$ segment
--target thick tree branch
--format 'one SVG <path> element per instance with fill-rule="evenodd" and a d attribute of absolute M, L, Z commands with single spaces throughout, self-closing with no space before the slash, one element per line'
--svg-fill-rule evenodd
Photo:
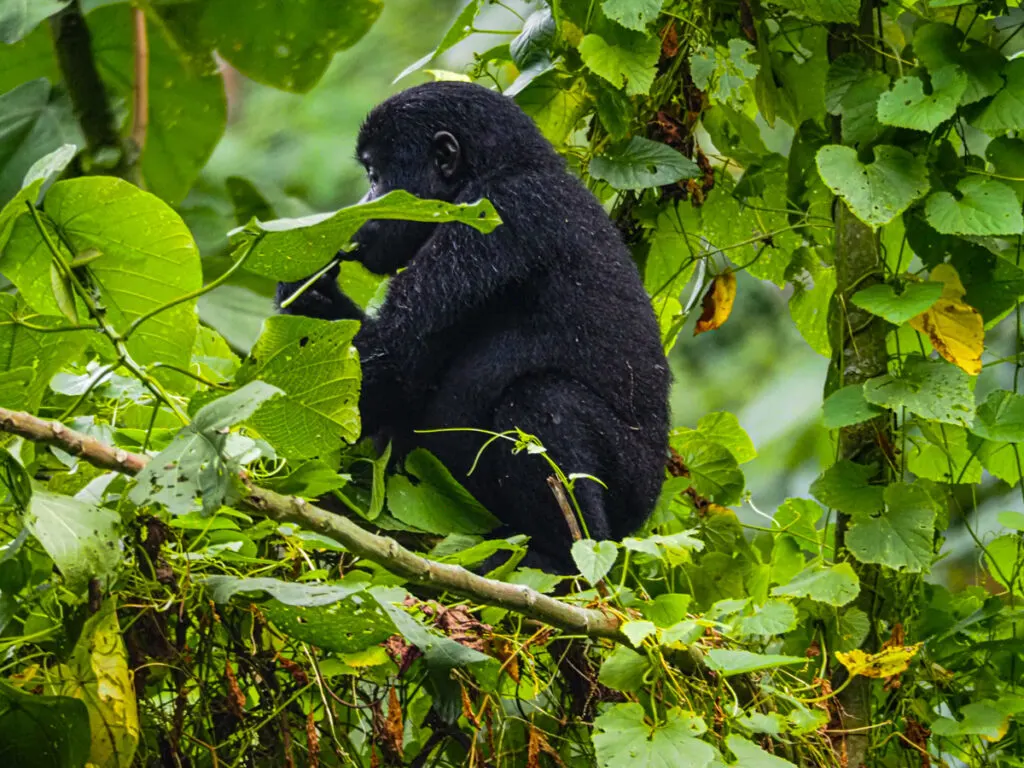
<path fill-rule="evenodd" d="M 297 497 L 288 497 L 254 486 L 247 478 L 243 478 L 248 492 L 241 504 L 262 516 L 281 522 L 289 522 L 320 533 L 343 545 L 351 552 L 375 562 L 396 575 L 468 598 L 478 603 L 506 608 L 527 617 L 573 633 L 625 642 L 618 617 L 598 610 L 576 607 L 542 594 L 530 588 L 487 579 L 458 566 L 434 562 L 413 553 L 391 538 L 370 533 L 344 517 L 326 511 Z M 0 431 L 17 435 L 32 442 L 55 446 L 97 467 L 134 476 L 148 463 L 149 458 L 113 447 L 54 422 L 44 420 L 27 413 L 0 408 Z"/>

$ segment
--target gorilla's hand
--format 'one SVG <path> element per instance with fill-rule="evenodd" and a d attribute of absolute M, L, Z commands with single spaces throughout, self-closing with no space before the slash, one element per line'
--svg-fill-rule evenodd
<path fill-rule="evenodd" d="M 278 282 L 276 290 L 275 303 L 281 313 L 329 320 L 344 319 L 362 319 L 363 315 L 362 310 L 348 297 L 342 292 L 338 284 L 338 279 L 340 272 L 340 263 L 336 260 L 326 272 L 285 307 L 280 306 L 307 282 L 309 278 L 292 282 Z"/>

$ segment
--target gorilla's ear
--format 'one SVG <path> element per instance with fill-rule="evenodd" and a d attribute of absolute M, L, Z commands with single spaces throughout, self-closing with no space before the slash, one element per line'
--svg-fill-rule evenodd
<path fill-rule="evenodd" d="M 433 149 L 437 168 L 446 179 L 451 179 L 458 169 L 461 155 L 461 148 L 456 138 L 450 133 L 446 131 L 438 131 L 433 138 Z"/>

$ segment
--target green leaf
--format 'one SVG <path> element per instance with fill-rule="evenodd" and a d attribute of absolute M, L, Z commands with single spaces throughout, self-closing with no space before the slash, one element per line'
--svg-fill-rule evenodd
<path fill-rule="evenodd" d="M 816 161 L 821 178 L 832 191 L 841 197 L 860 220 L 874 228 L 888 223 L 926 193 L 930 187 L 924 160 L 901 148 L 885 145 L 874 146 L 874 161 L 867 165 L 861 164 L 854 148 L 838 145 L 826 145 L 817 152 Z"/>
<path fill-rule="evenodd" d="M 0 4 L 0 42 L 7 44 L 12 44 L 21 40 L 41 22 L 64 8 L 70 0 L 3 0 Z"/>
<path fill-rule="evenodd" d="M 1007 698 L 994 701 L 990 699 L 972 702 L 961 707 L 958 713 L 964 717 L 959 721 L 944 717 L 938 718 L 932 723 L 933 733 L 938 736 L 948 738 L 959 736 L 981 736 L 992 742 L 1000 741 L 1007 733 L 1010 717 L 1020 711 L 1019 696 L 1013 699 Z"/>
<path fill-rule="evenodd" d="M 893 483 L 885 488 L 885 510 L 876 514 L 857 512 L 852 515 L 846 538 L 846 547 L 860 562 L 881 564 L 894 569 L 902 569 L 909 572 L 927 571 L 933 559 L 934 526 L 936 511 L 928 494 L 919 486 L 902 483 Z"/>
<path fill-rule="evenodd" d="M 117 512 L 90 504 L 68 496 L 59 495 L 36 489 L 29 504 L 26 524 L 60 571 L 69 590 L 74 593 L 83 593 L 90 579 L 97 578 L 104 584 L 115 571 L 121 559 L 120 537 L 121 533 L 121 518 Z"/>
<path fill-rule="evenodd" d="M 705 438 L 721 445 L 728 449 L 738 463 L 744 463 L 752 460 L 757 457 L 757 452 L 750 437 L 740 424 L 737 418 L 734 414 L 724 411 L 718 411 L 705 414 L 698 421 L 696 431 Z"/>
<path fill-rule="evenodd" d="M 715 753 L 711 746 L 697 738 L 707 730 L 704 721 L 693 713 L 676 708 L 668 710 L 657 726 L 647 725 L 643 708 L 638 703 L 619 703 L 611 706 L 595 719 L 593 741 L 599 768 L 620 768 L 625 765 L 634 768 L 709 768 L 714 761 Z"/>
<path fill-rule="evenodd" d="M 957 65 L 967 76 L 967 87 L 959 102 L 963 105 L 972 104 L 997 92 L 1004 85 L 1000 73 L 1005 63 L 1005 58 L 991 47 L 978 40 L 964 40 L 964 34 L 955 27 L 942 23 L 923 24 L 915 33 L 913 43 L 914 54 L 930 73 L 935 73 L 950 65 Z"/>
<path fill-rule="evenodd" d="M 804 657 L 770 654 L 761 654 L 740 650 L 731 650 L 719 648 L 708 650 L 706 657 L 708 666 L 726 677 L 785 666 L 808 663 L 808 659 Z"/>
<path fill-rule="evenodd" d="M 602 0 L 602 5 L 605 15 L 627 28 L 635 31 L 644 32 L 649 24 L 656 19 L 660 13 L 664 0 Z"/>
<path fill-rule="evenodd" d="M 550 51 L 556 35 L 556 26 L 550 7 L 541 7 L 526 18 L 521 32 L 509 44 L 509 50 L 513 61 L 521 72 L 539 64 L 545 63 L 550 64 Z"/>
<path fill-rule="evenodd" d="M 77 149 L 74 144 L 65 144 L 35 161 L 26 173 L 20 191 L 0 209 L 0 254 L 7 241 L 16 218 L 23 215 L 27 215 L 26 202 L 38 204 L 41 190 L 72 161 Z"/>
<path fill-rule="evenodd" d="M 848 514 L 860 513 L 871 514 L 878 512 L 883 508 L 883 487 L 869 483 L 876 473 L 876 468 L 855 463 L 845 459 L 841 459 L 828 469 L 812 483 L 810 490 L 813 496 L 826 507 L 837 509 Z"/>
<path fill-rule="evenodd" d="M 260 604 L 260 610 L 264 612 L 276 628 L 287 636 L 325 650 L 341 653 L 353 653 L 377 646 L 397 631 L 392 621 L 376 601 L 354 597 L 323 605 L 307 607 L 290 605 L 274 600 Z"/>
<path fill-rule="evenodd" d="M 999 137 L 988 143 L 985 152 L 986 157 L 992 164 L 997 174 L 1002 177 L 1000 181 L 1013 188 L 1019 200 L 1024 202 L 1024 139 L 1004 137 Z M 2 230 L 2 221 L 0 221 L 0 230 Z"/>
<path fill-rule="evenodd" d="M 823 513 L 822 507 L 813 500 L 799 498 L 790 498 L 777 508 L 772 520 L 772 528 L 780 533 L 792 536 L 802 550 L 819 555 L 821 535 L 817 528 L 817 524 Z"/>
<path fill-rule="evenodd" d="M 88 711 L 82 701 L 70 697 L 27 694 L 0 680 L 0 761 L 5 765 L 21 768 L 81 768 L 89 759 L 91 736 Z"/>
<path fill-rule="evenodd" d="M 639 190 L 671 184 L 685 178 L 695 178 L 702 173 L 696 164 L 668 145 L 640 137 L 633 137 L 626 146 L 609 154 L 594 157 L 590 162 L 589 171 L 591 176 L 608 182 L 613 188 L 623 190 Z"/>
<path fill-rule="evenodd" d="M 499 521 L 456 481 L 447 468 L 432 454 L 424 449 L 415 449 L 404 460 L 405 470 L 419 481 L 415 484 L 405 475 L 393 475 L 388 482 L 387 501 L 390 512 L 399 520 L 422 531 L 446 535 L 451 533 L 474 534 L 486 533 L 498 526 Z"/>
<path fill-rule="evenodd" d="M 617 645 L 601 664 L 598 681 L 612 689 L 627 693 L 639 690 L 645 685 L 644 677 L 651 666 L 648 657 L 633 650 L 623 645 Z"/>
<path fill-rule="evenodd" d="M 931 74 L 931 93 L 925 94 L 923 80 L 913 74 L 900 78 L 891 90 L 881 95 L 878 101 L 878 119 L 883 124 L 927 132 L 931 132 L 954 115 L 968 84 L 966 75 L 957 65 L 948 65 Z"/>
<path fill-rule="evenodd" d="M 461 11 L 436 48 L 408 66 L 397 75 L 393 82 L 397 82 L 413 72 L 417 71 L 429 63 L 435 58 L 466 38 L 472 33 L 473 23 L 482 5 L 483 0 L 471 0 Z"/>
<path fill-rule="evenodd" d="M 237 381 L 241 384 L 259 379 L 280 388 L 287 396 L 265 404 L 251 419 L 252 426 L 283 455 L 292 459 L 308 459 L 322 457 L 340 448 L 343 442 L 355 442 L 361 430 L 358 408 L 361 374 L 358 364 L 358 354 L 351 342 L 359 328 L 358 322 L 347 320 L 333 322 L 297 316 L 278 315 L 267 318 L 261 335 L 238 374 Z"/>
<path fill-rule="evenodd" d="M 798 16 L 813 21 L 823 22 L 850 23 L 857 22 L 859 5 L 855 0 L 771 0 L 771 4 L 791 11 Z"/>
<path fill-rule="evenodd" d="M 661 50 L 659 38 L 622 30 L 614 36 L 593 34 L 586 35 L 579 46 L 579 53 L 586 67 L 619 89 L 624 88 L 628 95 L 648 94 L 655 77 L 655 69 Z"/>
<path fill-rule="evenodd" d="M 18 324 L 16 319 L 33 313 L 20 298 L 9 294 L 0 296 L 0 356 L 7 371 L 24 369 L 30 372 L 28 380 L 19 390 L 20 406 L 34 413 L 42 399 L 52 378 L 67 363 L 78 358 L 90 339 L 90 331 L 61 333 L 34 330 Z M 58 328 L 67 324 L 65 318 L 40 315 L 34 315 L 31 319 L 31 325 L 36 328 Z"/>
<path fill-rule="evenodd" d="M 776 586 L 772 591 L 773 596 L 805 597 L 815 601 L 838 607 L 848 604 L 856 598 L 860 590 L 859 580 L 850 563 L 844 562 L 830 566 L 814 564 L 796 576 L 787 584 Z"/>
<path fill-rule="evenodd" d="M 570 552 L 579 571 L 590 584 L 596 584 L 607 575 L 617 558 L 618 550 L 616 544 L 611 541 L 603 541 L 599 542 L 588 539 L 574 542 Z"/>
<path fill-rule="evenodd" d="M 6 202 L 22 187 L 25 174 L 39 158 L 67 144 L 83 145 L 84 141 L 75 121 L 67 97 L 54 94 L 47 80 L 37 79 L 23 84 L 11 91 L 0 96 L 0 202 Z M 26 209 L 22 203 L 20 214 Z M 4 227 L 0 221 L 0 233 Z M 4 242 L 0 236 L 0 246 Z"/>
<path fill-rule="evenodd" d="M 985 549 L 985 563 L 987 569 L 994 579 L 1008 589 L 1017 597 L 1024 596 L 1024 575 L 1021 571 L 1020 563 L 1021 551 L 1021 536 L 1017 534 L 1006 534 L 988 542 Z"/>
<path fill-rule="evenodd" d="M 863 386 L 858 384 L 844 387 L 828 396 L 823 405 L 823 416 L 824 426 L 828 429 L 836 429 L 846 426 L 862 423 L 878 416 L 885 411 L 867 402 L 864 396 Z"/>
<path fill-rule="evenodd" d="M 974 401 L 970 376 L 957 367 L 942 360 L 933 360 L 911 355 L 905 360 L 901 374 L 897 376 L 887 374 L 867 381 L 864 386 L 865 399 L 869 402 L 896 411 L 902 407 L 924 419 L 964 426 L 968 426 L 974 415 Z"/>
<path fill-rule="evenodd" d="M 762 606 L 755 607 L 753 615 L 742 617 L 738 624 L 738 629 L 742 637 L 765 637 L 781 635 L 794 629 L 797 624 L 797 613 L 794 607 L 788 602 L 780 600 L 769 600 Z"/>
<path fill-rule="evenodd" d="M 1024 532 L 1024 513 L 1017 511 L 1005 511 L 998 513 L 997 518 L 999 524 L 1010 529 Z"/>
<path fill-rule="evenodd" d="M 239 457 L 230 453 L 227 428 L 250 417 L 263 402 L 281 393 L 278 388 L 264 382 L 254 381 L 200 409 L 192 422 L 181 430 L 167 447 L 151 460 L 137 476 L 135 484 L 129 493 L 129 498 L 134 504 L 163 503 L 172 514 L 185 514 L 192 510 L 196 496 L 201 496 L 204 513 L 208 515 L 233 497 L 232 482 L 239 469 Z"/>
<path fill-rule="evenodd" d="M 1017 443 L 1024 442 L 1024 395 L 1004 390 L 995 390 L 989 394 L 985 401 L 977 408 L 975 423 L 971 430 L 975 434 L 989 441 Z"/>
<path fill-rule="evenodd" d="M 544 136 L 555 146 L 562 146 L 577 127 L 579 123 L 586 115 L 590 105 L 586 80 L 582 77 L 571 77 L 558 72 L 549 72 L 535 79 L 526 87 L 516 95 L 516 102 L 534 121 Z"/>
<path fill-rule="evenodd" d="M 153 24 L 147 38 L 149 46 L 149 117 L 145 143 L 140 160 L 140 168 L 147 190 L 172 204 L 180 203 L 203 168 L 223 134 L 227 119 L 225 85 L 215 60 L 207 48 L 190 56 L 160 25 Z M 123 5 L 98 9 L 88 17 L 94 55 L 105 84 L 128 105 L 133 104 L 134 72 L 133 24 L 130 7 Z M 254 15 L 246 13 L 245 24 Z"/>
<path fill-rule="evenodd" d="M 692 595 L 673 593 L 663 593 L 655 598 L 652 602 L 643 607 L 644 615 L 654 623 L 657 627 L 668 628 L 687 618 L 687 613 L 692 600 Z"/>
<path fill-rule="evenodd" d="M 829 335 L 828 309 L 836 288 L 836 276 L 834 268 L 824 265 L 810 249 L 800 248 L 793 252 L 793 260 L 785 271 L 785 278 L 793 284 L 793 293 L 789 301 L 790 314 L 797 329 L 814 351 L 826 357 L 831 354 Z"/>
<path fill-rule="evenodd" d="M 396 190 L 372 201 L 346 207 L 332 214 L 319 214 L 297 219 L 280 219 L 268 222 L 255 222 L 235 232 L 237 243 L 244 244 L 263 234 L 244 267 L 253 273 L 283 281 L 299 280 L 310 276 L 334 258 L 338 250 L 347 244 L 362 224 L 369 219 L 428 221 L 440 223 L 458 221 L 487 234 L 500 224 L 500 219 L 491 202 L 481 200 L 471 204 L 453 204 L 435 200 L 420 199 L 403 190 Z"/>
<path fill-rule="evenodd" d="M 434 630 L 427 628 L 405 610 L 402 605 L 408 595 L 404 589 L 375 586 L 369 590 L 397 628 L 403 637 L 422 651 L 428 665 L 435 668 L 448 669 L 486 661 L 490 658 L 481 652 L 461 644 Z"/>
<path fill-rule="evenodd" d="M 200 24 L 203 36 L 231 64 L 252 79 L 279 89 L 301 93 L 308 91 L 319 81 L 337 51 L 349 48 L 366 34 L 381 12 L 382 4 L 379 0 L 355 0 L 346 3 L 342 13 L 332 0 L 289 0 L 251 4 L 241 15 L 234 0 L 208 0 Z"/>
<path fill-rule="evenodd" d="M 211 599 L 217 603 L 225 603 L 238 594 L 263 592 L 285 605 L 308 608 L 332 605 L 353 595 L 365 591 L 370 585 L 365 576 L 355 571 L 350 576 L 336 583 L 303 583 L 289 582 L 267 577 L 257 577 L 241 578 L 223 575 L 202 576 L 199 580 L 210 592 Z"/>
<path fill-rule="evenodd" d="M 712 500 L 721 505 L 727 505 L 734 502 L 739 498 L 744 486 L 743 474 L 738 467 L 736 459 L 728 449 L 720 444 L 698 437 L 689 439 L 680 445 L 676 446 L 690 475 L 691 485 L 699 495 Z"/>
<path fill-rule="evenodd" d="M 1011 131 L 1019 131 L 1021 125 L 1024 125 L 1024 59 L 1016 58 L 1008 63 L 1003 71 L 1005 86 L 988 102 L 983 105 L 976 117 L 971 120 L 972 126 L 992 136 L 999 136 Z"/>
<path fill-rule="evenodd" d="M 905 285 L 902 293 L 896 294 L 894 286 L 887 284 L 878 284 L 857 292 L 851 299 L 853 304 L 875 315 L 883 318 L 894 325 L 900 325 L 915 317 L 933 306 L 942 295 L 944 285 L 938 282 L 911 282 Z"/>
<path fill-rule="evenodd" d="M 971 176 L 961 180 L 957 185 L 957 197 L 948 191 L 936 192 L 929 196 L 925 206 L 926 220 L 936 231 L 943 234 L 989 236 L 1020 234 L 1024 229 L 1024 219 L 1021 214 L 1021 206 L 1012 188 L 997 180 Z"/>
<path fill-rule="evenodd" d="M 628 620 L 622 623 L 621 628 L 622 633 L 627 637 L 633 646 L 639 647 L 643 640 L 657 633 L 657 627 L 653 622 L 644 620 Z"/>
<path fill-rule="evenodd" d="M 87 267 L 96 285 L 100 287 L 106 320 L 119 332 L 125 332 L 132 322 L 159 306 L 177 300 L 201 287 L 200 257 L 192 235 L 179 216 L 160 199 L 118 178 L 95 176 L 59 181 L 47 192 L 45 213 L 39 214 L 52 239 L 58 234 L 77 254 L 96 248 L 101 255 Z M 188 368 L 197 327 L 194 298 L 180 303 L 145 320 L 125 343 L 134 360 L 142 365 L 157 362 Z M 50 253 L 29 216 L 20 216 L 0 260 L 0 270 L 16 284 L 26 300 L 40 313 L 55 315 L 61 311 L 52 297 L 49 279 Z M 158 370 L 157 377 L 167 382 L 182 382 L 182 375 Z"/>
<path fill-rule="evenodd" d="M 792 762 L 768 753 L 755 743 L 733 733 L 726 738 L 726 743 L 729 749 L 737 758 L 736 762 L 732 764 L 738 768 L 797 768 Z"/>

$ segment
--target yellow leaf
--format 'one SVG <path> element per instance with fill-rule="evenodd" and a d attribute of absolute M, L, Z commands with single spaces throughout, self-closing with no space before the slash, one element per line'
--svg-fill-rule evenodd
<path fill-rule="evenodd" d="M 702 308 L 702 314 L 697 323 L 694 331 L 694 335 L 719 328 L 729 318 L 737 292 L 735 273 L 728 270 L 716 276 L 703 299 Z"/>
<path fill-rule="evenodd" d="M 372 647 L 359 651 L 350 653 L 340 654 L 341 658 L 349 667 L 358 668 L 378 666 L 387 663 L 389 658 L 384 648 L 377 646 L 370 646 Z"/>
<path fill-rule="evenodd" d="M 887 678 L 904 672 L 908 667 L 911 660 L 917 653 L 923 644 L 918 643 L 910 646 L 892 646 L 874 654 L 868 654 L 860 650 L 855 650 L 848 652 L 836 652 L 836 658 L 849 672 L 851 676 L 860 675 L 873 678 Z"/>
<path fill-rule="evenodd" d="M 984 347 L 984 324 L 980 313 L 962 300 L 965 290 L 954 267 L 941 263 L 931 271 L 930 280 L 944 283 L 943 295 L 932 307 L 909 321 L 912 328 L 928 336 L 933 346 L 943 358 L 956 365 L 971 375 L 978 375 L 982 368 L 981 357 Z"/>
<path fill-rule="evenodd" d="M 132 764 L 139 740 L 140 730 L 134 686 L 120 627 L 112 601 L 106 601 L 99 611 L 87 620 L 68 664 L 54 668 L 56 692 L 81 699 L 88 710 L 92 739 L 90 762 L 98 768 L 126 768 Z"/>

